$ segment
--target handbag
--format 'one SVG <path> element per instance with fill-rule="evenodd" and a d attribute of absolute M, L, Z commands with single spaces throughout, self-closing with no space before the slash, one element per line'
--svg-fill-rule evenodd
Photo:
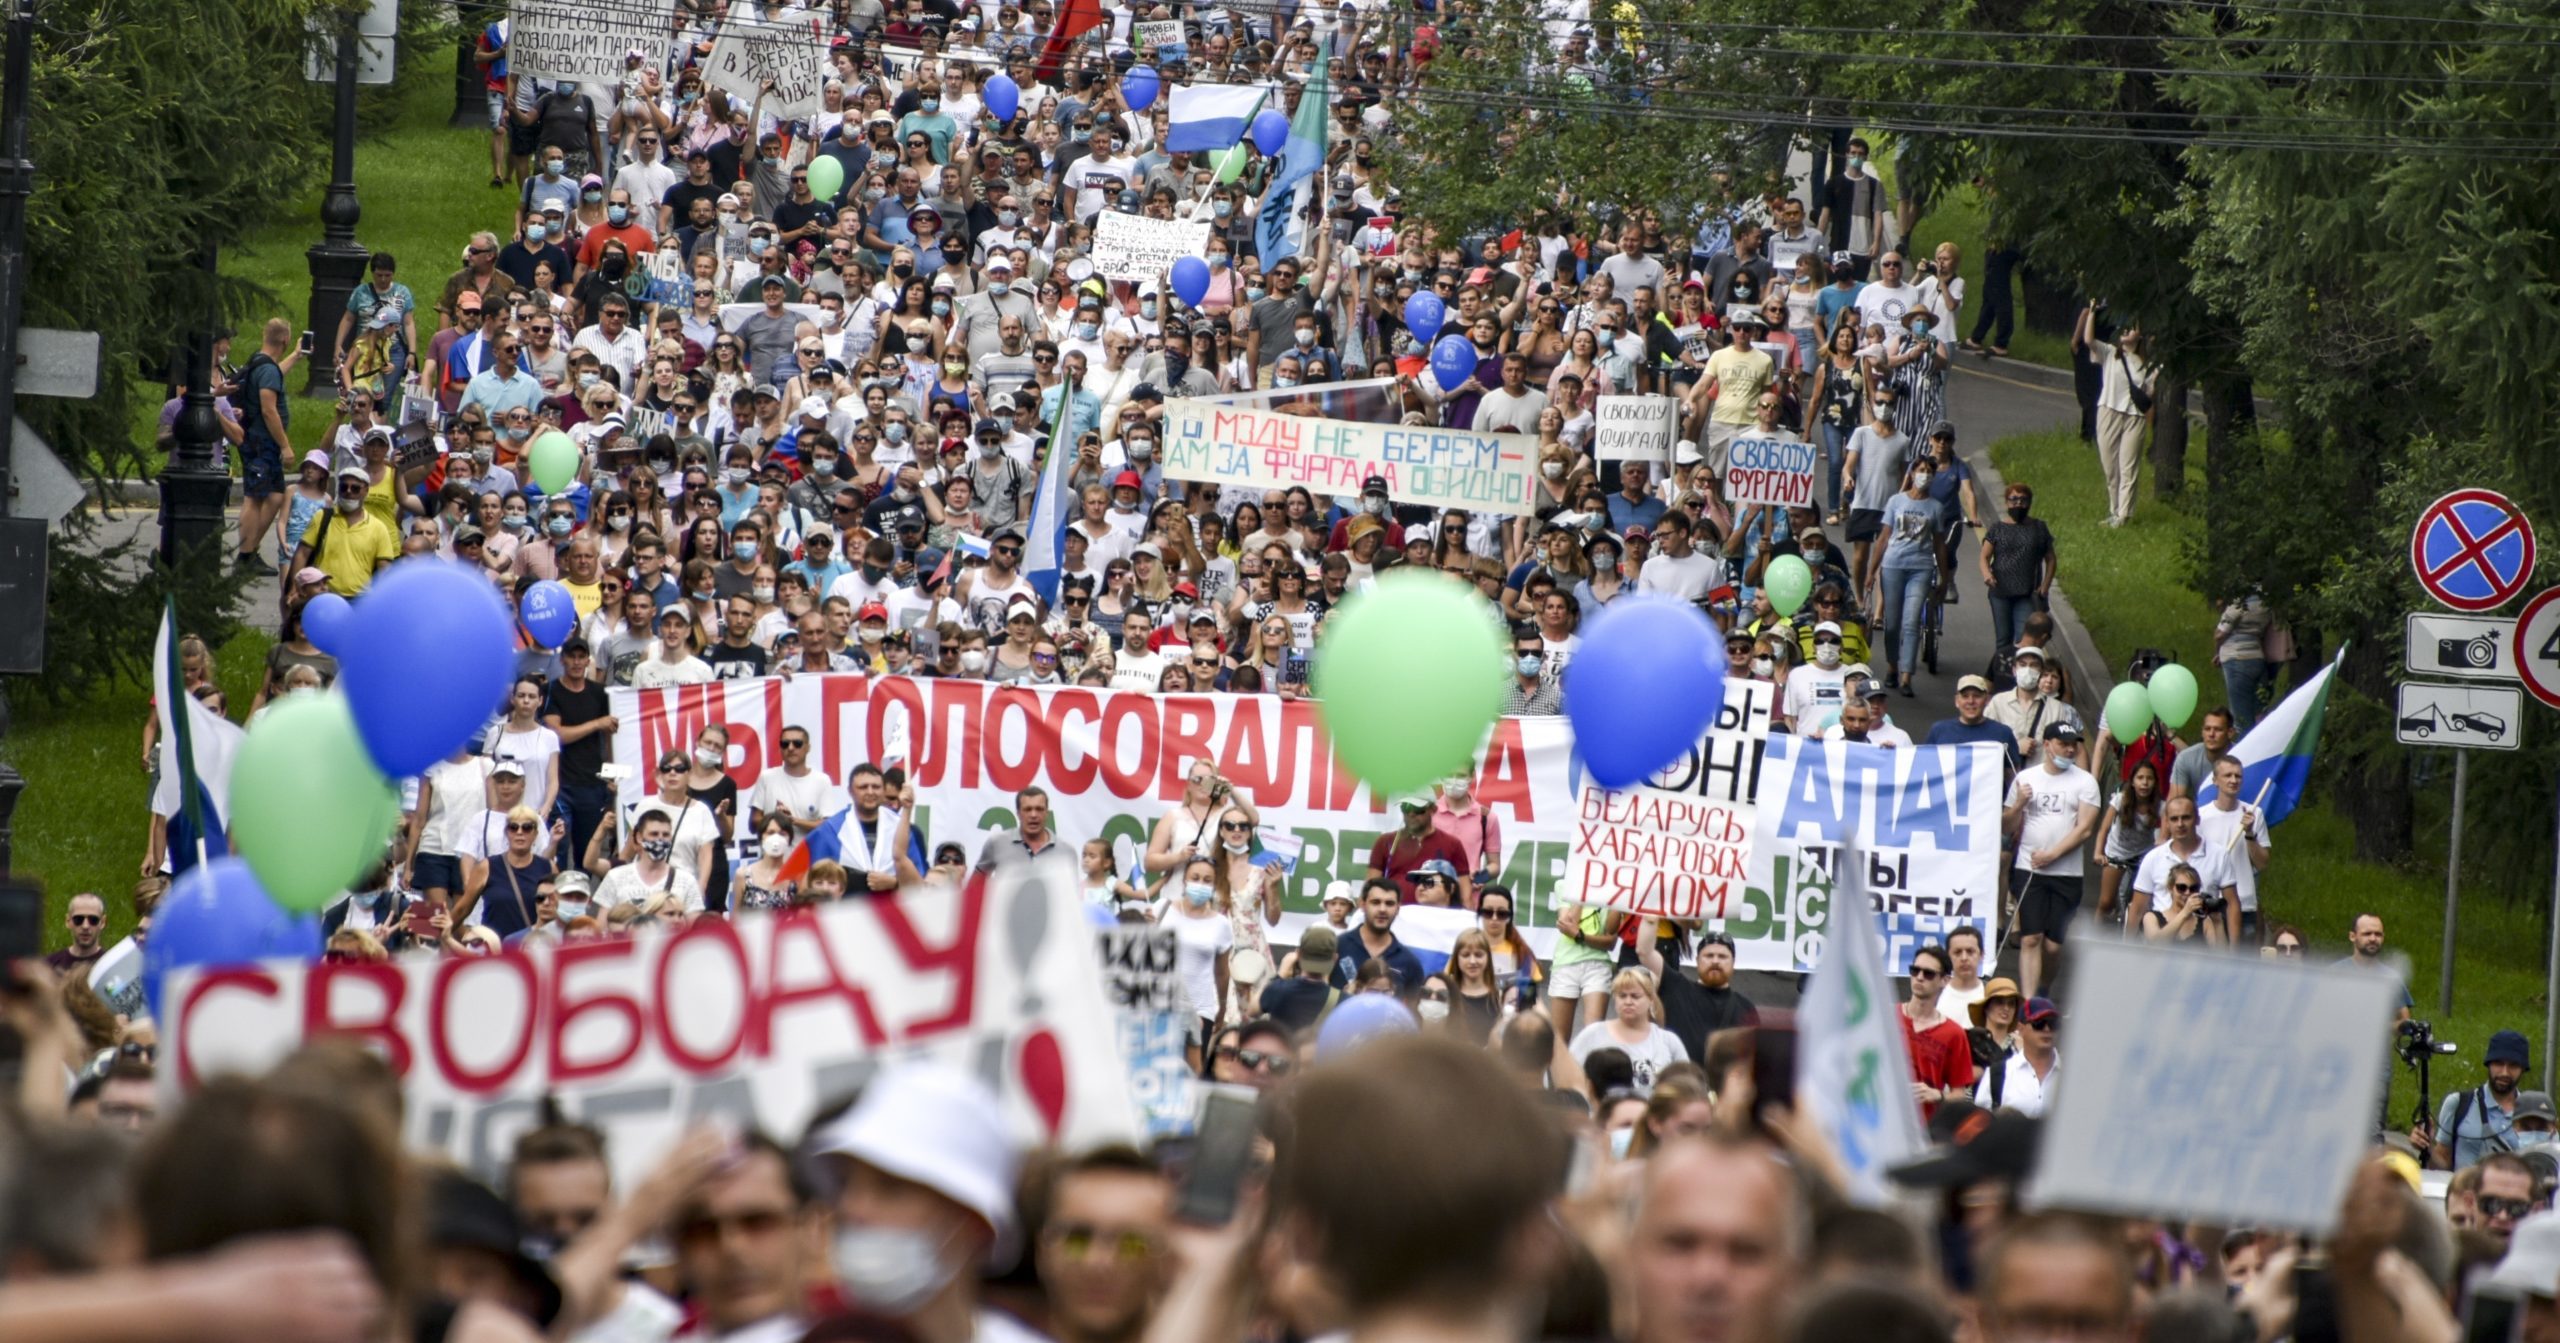
<path fill-rule="evenodd" d="M 2116 351 L 2116 359 L 2125 372 L 2128 395 L 2135 406 L 2137 414 L 2148 415 L 2153 409 L 2154 399 L 2152 394 L 2137 382 L 2120 345 Z"/>

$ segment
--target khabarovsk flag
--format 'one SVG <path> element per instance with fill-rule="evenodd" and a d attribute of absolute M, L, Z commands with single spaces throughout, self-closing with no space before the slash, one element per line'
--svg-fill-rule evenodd
<path fill-rule="evenodd" d="M 1248 84 L 1188 84 L 1175 86 L 1170 93 L 1167 135 L 1164 146 L 1166 153 L 1218 151 L 1232 147 L 1241 140 L 1269 94 L 1265 87 Z"/>
<path fill-rule="evenodd" d="M 1798 1009 L 1799 1039 L 1796 1066 L 1796 1109 L 1825 1135 L 1837 1153 L 1848 1185 L 1845 1195 L 1860 1206 L 1882 1207 L 1891 1199 L 1887 1170 L 1922 1154 L 1928 1144 L 1911 1088 L 1909 1064 L 1882 942 L 1865 885 L 1865 860 L 1853 838 L 1845 838 L 1835 859 L 1840 866 L 1839 894 L 1820 961 L 1809 977 Z"/>
<path fill-rule="evenodd" d="M 174 602 L 167 602 L 154 646 L 153 682 L 159 731 L 159 768 L 152 803 L 155 813 L 169 819 L 168 853 L 173 875 L 181 875 L 199 862 L 229 854 L 226 820 L 233 759 L 245 730 L 205 706 L 185 689 Z"/>
<path fill-rule="evenodd" d="M 2229 753 L 2243 765 L 2242 802 L 2258 807 L 2265 824 L 2272 826 L 2287 818 L 2298 804 L 2306 788 L 2334 677 L 2346 651 L 2342 646 L 2336 658 L 2262 716 Z M 2209 781 L 2198 793 L 2198 805 L 2209 805 L 2219 792 Z"/>
<path fill-rule="evenodd" d="M 1301 213 L 1298 198 L 1302 185 L 1322 170 L 1328 150 L 1330 101 L 1327 52 L 1321 46 L 1303 88 L 1257 222 L 1257 249 L 1263 269 L 1297 254 L 1301 232 L 1295 225 Z"/>
<path fill-rule="evenodd" d="M 1049 610 L 1056 610 L 1062 577 L 1064 534 L 1076 511 L 1070 501 L 1073 494 L 1069 481 L 1074 453 L 1068 430 L 1073 404 L 1072 387 L 1060 385 L 1059 405 L 1046 448 L 1047 455 L 1025 536 L 1024 576 Z"/>

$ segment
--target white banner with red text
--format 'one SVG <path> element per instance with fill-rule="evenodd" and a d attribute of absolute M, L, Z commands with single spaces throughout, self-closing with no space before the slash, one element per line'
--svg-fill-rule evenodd
<path fill-rule="evenodd" d="M 544 1096 L 555 1095 L 566 1115 L 605 1130 L 618 1174 L 636 1180 L 686 1127 L 707 1120 L 760 1129 L 790 1143 L 819 1107 L 852 1094 L 875 1068 L 901 1057 L 929 1054 L 977 1071 L 1004 1099 L 1019 1139 L 1078 1147 L 1137 1135 L 1128 1073 L 1090 922 L 1074 889 L 1026 864 L 955 889 L 934 885 L 787 914 L 700 919 L 685 929 L 559 946 L 532 944 L 489 957 L 423 957 L 386 963 L 279 963 L 174 973 L 167 991 L 163 1083 L 180 1093 L 213 1074 L 264 1070 L 312 1038 L 347 1035 L 382 1053 L 404 1080 L 409 1145 L 443 1152 L 482 1176 L 502 1174 L 517 1136 L 538 1124 Z"/>

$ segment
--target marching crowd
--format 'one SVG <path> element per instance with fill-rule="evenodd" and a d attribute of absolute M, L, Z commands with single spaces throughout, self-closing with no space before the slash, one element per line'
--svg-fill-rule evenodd
<path fill-rule="evenodd" d="M 2031 1210 L 2020 1195 L 2061 1078 L 2066 937 L 2306 953 L 2301 929 L 2271 921 L 2257 896 L 2271 860 L 2232 748 L 2272 685 L 2264 609 L 2244 597 L 2224 615 L 2229 710 L 2124 744 L 2085 722 L 2046 609 L 2060 560 L 2026 483 L 1992 501 L 1958 451 L 1944 377 L 1955 350 L 2007 340 L 2009 295 L 1968 302 L 1956 243 L 1916 246 L 1859 137 L 1798 196 L 1720 202 L 1693 228 L 1599 197 L 1543 212 L 1506 234 L 1449 237 L 1372 155 L 1444 43 L 1465 35 L 1354 5 L 1196 12 L 945 0 L 840 3 L 826 10 L 685 3 L 664 50 L 634 49 L 616 85 L 552 82 L 511 65 L 510 29 L 493 23 L 476 44 L 486 76 L 492 190 L 508 193 L 511 223 L 466 237 L 451 271 L 376 253 L 335 331 L 267 323 L 259 349 L 218 376 L 224 436 L 239 449 L 237 564 L 280 575 L 280 633 L 254 703 L 223 703 L 207 649 L 181 651 L 187 691 L 220 714 L 330 683 L 338 669 L 300 627 L 320 594 L 354 597 L 405 556 L 476 565 L 513 607 L 555 582 L 575 604 L 556 643 L 520 629 L 518 684 L 478 746 L 409 781 L 393 845 L 325 921 L 329 957 L 492 954 L 751 910 L 790 910 L 1027 861 L 1055 861 L 1099 919 L 1170 927 L 1203 1077 L 1255 1098 L 1243 1158 L 1200 1135 L 1143 1149 L 1023 1150 L 992 1097 L 929 1063 L 883 1072 L 797 1134 L 703 1130 L 639 1178 L 619 1181 L 606 1133 L 548 1112 L 501 1171 L 464 1172 L 402 1150 L 398 1079 L 354 1049 L 316 1045 L 262 1078 L 218 1079 L 172 1100 L 145 1015 L 86 981 L 105 955 L 105 901 L 71 901 L 67 946 L 0 999 L 24 1050 L 17 1123 L 0 1127 L 0 1339 L 2452 1339 L 2468 1268 L 2522 1302 L 2523 1338 L 2560 1338 L 2549 1096 L 2519 1089 L 2527 1046 L 2491 1042 L 2488 1081 L 2360 1172 L 2333 1236 Z M 1656 592 L 1705 608 L 1724 632 L 1729 675 L 1769 685 L 1774 730 L 1878 745 L 1992 742 L 2008 763 L 2005 957 L 1971 927 L 1912 956 L 1900 1022 L 1933 1146 L 1897 1212 L 1855 1206 L 1839 1155 L 1781 1097 L 1764 1094 L 1760 1013 L 1723 933 L 1566 906 L 1543 957 L 1519 926 L 1498 823 L 1461 778 L 1397 801 L 1359 887 L 1327 890 L 1322 916 L 1282 938 L 1279 880 L 1255 859 L 1261 818 L 1209 763 L 1195 765 L 1132 865 L 1099 836 L 1059 834 L 1043 789 L 981 853 L 917 831 L 911 785 L 866 762 L 826 774 L 798 725 L 744 796 L 717 727 L 653 760 L 614 760 L 610 689 L 852 671 L 1043 685 L 1305 697 L 1329 612 L 1397 567 L 1475 586 L 1509 624 L 1509 714 L 1557 714 L 1578 631 L 1603 605 Z M 1168 475 L 1167 400 L 1377 379 L 1404 421 L 1532 435 L 1535 509 L 1523 517 L 1402 504 L 1373 476 L 1356 493 L 1219 487 Z M 1167 150 L 1167 97 L 1132 97 L 1138 67 L 1328 99 L 1330 151 L 1272 251 L 1269 160 Z M 823 102 L 813 114 L 717 84 L 705 68 L 722 23 L 758 8 L 828 41 Z M 1105 212 L 1206 222 L 1210 284 L 1196 304 L 1162 281 L 1111 280 L 1093 261 Z M 2118 513 L 2131 510 L 2149 368 L 2138 332 L 2078 334 L 2103 376 L 2096 433 Z M 1819 451 L 1817 499 L 1798 509 L 1729 502 L 1723 473 L 1738 439 L 1797 440 Z M 1947 606 L 1987 605 L 1998 655 L 1924 722 L 1916 698 Z M 1592 451 L 1597 398 L 1642 391 L 1678 399 L 1668 460 L 1601 462 Z M 163 789 L 133 898 L 143 935 L 191 855 Z M 1340 1052 L 1319 1049 L 1321 1024 L 1351 998 L 1384 993 L 1408 1006 L 1414 1031 Z M 287 377 L 324 342 L 341 394 L 324 425 L 296 425 Z M 1476 360 L 1444 383 L 1408 302 L 1434 295 Z M 1416 905 L 1469 925 L 1427 962 L 1396 928 Z M 1812 577 L 1802 609 L 1779 610 L 1764 578 L 1781 556 Z M 2351 963 L 2385 974 L 2381 919 L 2356 922 Z M 546 489 L 535 444 L 563 432 L 577 465 Z M 1062 476 L 1069 507 L 1043 535 L 1043 481 Z M 2422 1196 L 2422 1164 L 2454 1172 L 2440 1207 Z M 1179 50 L 1134 27 L 1182 19 Z M 836 855 L 789 860 L 822 826 Z M 644 774 L 641 801 L 615 804 L 615 782 Z"/>

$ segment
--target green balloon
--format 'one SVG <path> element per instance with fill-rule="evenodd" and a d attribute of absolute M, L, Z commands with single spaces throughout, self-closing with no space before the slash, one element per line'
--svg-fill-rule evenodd
<path fill-rule="evenodd" d="M 1217 161 L 1213 175 L 1215 184 L 1230 184 L 1236 179 L 1248 162 L 1250 154 L 1242 141 L 1222 153 Z"/>
<path fill-rule="evenodd" d="M 1773 608 L 1782 616 L 1791 616 L 1804 605 L 1812 590 L 1813 576 L 1810 567 L 1798 555 L 1781 555 L 1769 562 L 1764 571 L 1763 584 Z"/>
<path fill-rule="evenodd" d="M 833 200 L 844 185 L 844 169 L 841 160 L 821 155 L 808 165 L 808 183 L 813 195 L 822 200 Z"/>
<path fill-rule="evenodd" d="M 373 765 L 343 693 L 291 693 L 272 703 L 249 728 L 234 757 L 230 788 L 229 838 L 275 902 L 291 912 L 317 912 L 384 856 L 386 843 L 400 816 L 399 792 Z"/>
<path fill-rule="evenodd" d="M 1389 573 L 1329 617 L 1311 672 L 1318 713 L 1337 760 L 1381 796 L 1412 791 L 1471 767 L 1475 751 L 1500 712 L 1506 691 L 1504 629 L 1490 605 L 1476 592 L 1438 575 Z"/>
<path fill-rule="evenodd" d="M 2148 704 L 2157 720 L 2173 731 L 2184 726 L 2193 714 L 2198 700 L 2198 685 L 2192 672 L 2181 664 L 2169 663 L 2156 668 L 2148 682 Z"/>
<path fill-rule="evenodd" d="M 2119 743 L 2128 746 L 2141 737 L 2153 720 L 2154 714 L 2150 697 L 2143 684 L 2128 681 L 2118 683 L 2110 693 L 2104 706 L 2109 730 Z"/>
<path fill-rule="evenodd" d="M 574 441 L 564 432 L 552 429 L 535 438 L 528 448 L 526 458 L 533 481 L 546 495 L 560 493 L 574 483 L 581 455 Z"/>

